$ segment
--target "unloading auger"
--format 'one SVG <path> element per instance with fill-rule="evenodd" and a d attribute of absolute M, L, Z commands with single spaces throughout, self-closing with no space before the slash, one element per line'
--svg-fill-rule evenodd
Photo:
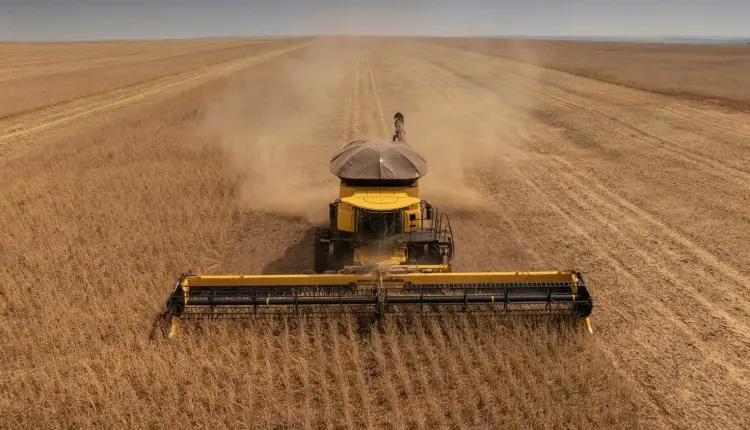
<path fill-rule="evenodd" d="M 449 218 L 420 197 L 418 180 L 428 172 L 425 160 L 404 141 L 404 115 L 396 113 L 396 131 L 393 141 L 353 141 L 339 151 L 330 162 L 329 170 L 340 178 L 339 198 L 329 203 L 329 225 L 316 230 L 314 242 L 314 274 L 256 275 L 215 275 L 183 274 L 178 280 L 161 315 L 163 327 L 173 336 L 179 320 L 198 318 L 248 318 L 259 314 L 352 313 L 370 313 L 377 316 L 393 313 L 441 314 L 452 311 L 514 314 L 569 315 L 582 318 L 589 332 L 593 301 L 582 274 L 578 271 L 502 272 L 452 272 L 452 261 L 455 255 L 454 239 Z"/>

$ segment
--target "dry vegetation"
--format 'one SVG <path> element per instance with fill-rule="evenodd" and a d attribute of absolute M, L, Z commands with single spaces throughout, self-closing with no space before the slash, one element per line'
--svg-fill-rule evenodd
<path fill-rule="evenodd" d="M 495 40 L 478 43 L 474 40 L 446 39 L 439 43 L 539 65 L 545 67 L 648 91 L 700 100 L 750 110 L 750 45 L 701 45 L 615 42 L 589 42 L 526 40 Z"/>
<path fill-rule="evenodd" d="M 71 57 L 63 55 L 69 51 L 62 47 L 51 50 L 38 49 L 40 56 L 32 45 L 25 49 L 14 44 L 0 45 L 0 53 L 6 60 L 0 63 L 0 91 L 3 95 L 3 102 L 0 108 L 0 118 L 51 106 L 84 97 L 133 86 L 168 76 L 230 61 L 269 48 L 263 44 L 279 44 L 277 40 L 227 40 L 219 41 L 177 42 L 176 46 L 163 42 L 150 45 L 136 42 L 130 43 L 84 44 L 87 48 L 78 48 Z M 21 63 L 26 56 L 30 57 L 20 68 L 15 61 L 7 65 L 8 59 L 19 57 Z M 38 56 L 44 58 L 31 61 Z"/>
<path fill-rule="evenodd" d="M 747 258 L 742 251 L 749 238 L 744 209 L 748 192 L 747 148 L 750 131 L 737 126 L 739 119 L 710 108 L 551 71 L 541 71 L 476 53 L 406 41 L 327 41 L 248 66 L 225 78 L 208 77 L 168 92 L 11 139 L 0 126 L 2 200 L 0 315 L 0 427 L 163 427 L 177 423 L 193 427 L 554 428 L 712 427 L 737 428 L 750 419 L 745 358 L 748 352 Z M 215 324 L 184 328 L 176 342 L 149 342 L 150 327 L 177 274 L 184 271 L 267 273 L 307 270 L 310 266 L 310 230 L 337 189 L 327 170 L 328 155 L 349 138 L 389 136 L 390 114 L 397 109 L 407 113 L 408 139 L 428 156 L 434 176 L 424 183 L 435 201 L 453 212 L 458 244 L 457 270 L 512 270 L 581 267 L 589 275 L 597 302 L 594 338 L 572 329 L 465 317 L 391 319 L 380 326 L 365 326 L 350 318 Z M 235 61 L 307 41 L 288 40 L 267 42 L 231 41 L 238 46 L 185 54 L 174 76 L 225 56 Z M 150 65 L 174 64 L 144 44 L 121 51 L 136 64 L 141 46 Z M 47 101 L 52 104 L 94 97 L 86 85 Z M 117 65 L 102 82 L 108 89 L 127 84 Z M 9 125 L 24 110 L 2 95 Z M 14 77 L 18 87 L 33 86 L 39 76 L 27 70 L 29 77 Z M 50 87 L 69 78 L 66 70 L 45 76 Z M 696 289 L 693 279 L 711 279 L 710 290 Z M 38 125 L 41 117 L 27 112 L 23 123 Z M 19 52 L 0 69 L 24 62 Z M 442 191 L 447 182 L 463 193 Z M 74 44 L 59 49 L 83 51 Z"/>

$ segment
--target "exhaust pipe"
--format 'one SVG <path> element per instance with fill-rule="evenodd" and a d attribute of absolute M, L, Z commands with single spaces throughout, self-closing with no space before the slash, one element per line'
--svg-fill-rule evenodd
<path fill-rule="evenodd" d="M 394 116 L 395 124 L 395 133 L 393 136 L 392 140 L 396 142 L 405 142 L 404 116 L 401 112 L 397 112 Z"/>

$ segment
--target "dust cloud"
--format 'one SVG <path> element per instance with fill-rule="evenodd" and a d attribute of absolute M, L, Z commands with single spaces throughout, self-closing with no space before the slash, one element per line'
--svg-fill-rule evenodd
<path fill-rule="evenodd" d="M 457 64 L 450 59 L 455 48 L 436 48 L 445 55 L 432 59 L 433 64 L 415 59 L 416 71 L 426 77 L 428 88 L 421 92 L 418 108 L 406 116 L 406 127 L 411 139 L 409 143 L 424 155 L 429 164 L 430 173 L 421 181 L 424 194 L 435 204 L 453 211 L 472 211 L 482 209 L 486 203 L 485 195 L 492 192 L 491 185 L 478 178 L 494 177 L 499 174 L 512 175 L 529 164 L 528 141 L 537 137 L 532 116 L 535 101 L 532 96 L 538 77 L 537 68 L 521 64 L 510 70 L 498 70 L 497 62 L 491 62 L 481 54 L 462 52 L 462 64 Z M 519 44 L 515 49 L 527 58 L 533 58 L 534 52 Z M 463 70 L 471 70 L 471 76 L 464 74 Z"/>
<path fill-rule="evenodd" d="M 347 87 L 362 49 L 352 38 L 318 38 L 313 45 L 278 61 L 278 65 L 267 69 L 271 75 L 269 89 L 259 89 L 257 82 L 237 80 L 209 106 L 203 125 L 210 138 L 226 155 L 238 178 L 239 200 L 243 208 L 303 218 L 312 223 L 320 223 L 327 218 L 327 201 L 338 192 L 336 178 L 328 172 L 327 166 L 331 156 L 347 138 L 324 130 L 333 129 L 343 120 L 336 116 L 347 99 Z M 536 68 L 519 63 L 511 69 L 497 70 L 498 63 L 479 53 L 461 51 L 461 65 L 451 60 L 457 48 L 433 46 L 435 52 L 444 54 L 425 60 L 419 45 L 402 46 L 399 54 L 410 58 L 408 62 L 415 69 L 407 71 L 403 81 L 415 97 L 403 100 L 396 108 L 406 114 L 407 143 L 423 154 L 429 165 L 429 173 L 420 181 L 424 197 L 437 206 L 452 211 L 476 211 L 486 206 L 486 194 L 492 192 L 491 186 L 478 178 L 513 173 L 529 162 L 525 142 L 536 137 L 529 127 L 533 101 L 530 95 L 537 79 Z M 389 91 L 388 87 L 378 90 L 385 104 L 391 104 Z M 519 44 L 517 51 L 529 59 L 534 53 Z M 470 76 L 463 70 L 471 70 Z"/>
<path fill-rule="evenodd" d="M 297 52 L 285 56 L 268 69 L 270 84 L 265 88 L 259 88 L 257 81 L 239 80 L 231 82 L 225 92 L 209 105 L 201 129 L 224 154 L 237 177 L 239 204 L 245 209 L 303 218 L 312 223 L 320 223 L 327 218 L 327 202 L 337 191 L 333 176 L 327 171 L 327 162 L 341 137 L 325 131 L 337 122 L 336 113 L 345 99 L 346 76 L 351 66 L 347 63 L 352 56 L 353 44 L 348 40 L 322 38 Z"/>

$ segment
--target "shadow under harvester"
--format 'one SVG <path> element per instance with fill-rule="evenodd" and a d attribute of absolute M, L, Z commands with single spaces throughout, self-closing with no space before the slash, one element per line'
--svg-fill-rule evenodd
<path fill-rule="evenodd" d="M 286 249 L 281 257 L 275 260 L 270 262 L 263 268 L 261 273 L 265 275 L 277 275 L 295 273 L 312 273 L 314 256 L 312 250 L 315 232 L 315 227 L 310 227 L 303 232 L 301 239 Z"/>

